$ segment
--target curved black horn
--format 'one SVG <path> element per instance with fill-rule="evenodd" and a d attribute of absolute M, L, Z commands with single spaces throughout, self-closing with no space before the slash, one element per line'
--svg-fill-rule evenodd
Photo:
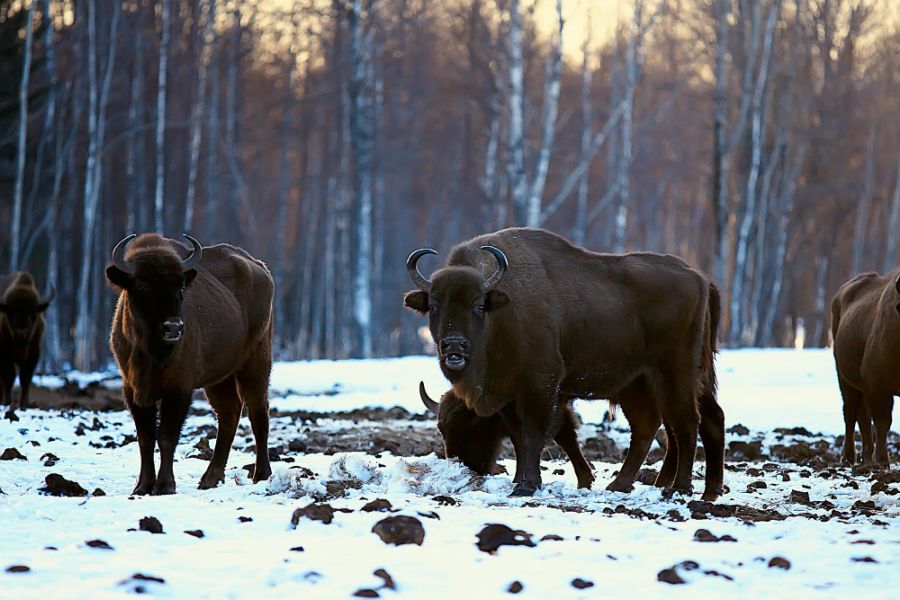
<path fill-rule="evenodd" d="M 899 294 L 900 292 L 900 277 L 899 275 L 895 283 L 895 286 Z"/>
<path fill-rule="evenodd" d="M 439 415 L 440 409 L 440 403 L 433 400 L 427 393 L 423 382 L 420 381 L 419 389 L 419 393 L 422 401 L 426 408 L 435 415 Z"/>
<path fill-rule="evenodd" d="M 497 248 L 492 246 L 482 246 L 481 249 L 491 254 L 496 258 L 498 265 L 498 269 L 490 276 L 484 280 L 482 287 L 485 292 L 489 291 L 495 287 L 500 281 L 508 269 L 508 260 L 505 254 Z"/>
<path fill-rule="evenodd" d="M 137 237 L 137 234 L 131 234 L 124 238 L 117 243 L 112 252 L 112 261 L 114 265 L 122 271 L 129 274 L 133 274 L 134 268 L 125 258 L 125 253 L 127 246 L 133 239 Z"/>
<path fill-rule="evenodd" d="M 426 292 L 430 290 L 431 283 L 428 279 L 424 277 L 418 269 L 417 264 L 420 258 L 426 255 L 438 255 L 437 251 L 431 248 L 422 248 L 412 252 L 407 259 L 406 266 L 410 277 L 418 288 Z"/>
<path fill-rule="evenodd" d="M 55 287 L 51 285 L 49 293 L 44 297 L 44 298 L 40 300 L 40 304 L 49 304 L 55 297 Z"/>
<path fill-rule="evenodd" d="M 186 259 L 182 260 L 182 268 L 184 272 L 194 267 L 201 260 L 203 251 L 202 246 L 197 240 L 185 232 L 182 236 L 189 241 L 193 249 L 191 254 Z"/>

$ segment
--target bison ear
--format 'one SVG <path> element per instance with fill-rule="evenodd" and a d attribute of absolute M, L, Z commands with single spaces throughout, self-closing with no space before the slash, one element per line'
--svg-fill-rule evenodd
<path fill-rule="evenodd" d="M 405 306 L 419 313 L 423 314 L 429 312 L 429 301 L 427 292 L 419 290 L 415 290 L 407 293 L 404 297 L 404 302 Z"/>
<path fill-rule="evenodd" d="M 50 302 L 48 301 L 38 304 L 36 308 L 36 312 L 41 313 L 45 311 L 49 306 Z"/>
<path fill-rule="evenodd" d="M 487 293 L 485 307 L 488 311 L 496 310 L 502 308 L 508 304 L 510 300 L 509 296 L 504 292 L 497 290 L 492 290 Z"/>
<path fill-rule="evenodd" d="M 184 272 L 184 283 L 185 287 L 189 286 L 193 282 L 196 277 L 198 273 L 196 269 L 190 269 Z"/>
<path fill-rule="evenodd" d="M 6 314 L 10 311 L 7 305 L 1 302 L 0 303 L 0 313 Z"/>
<path fill-rule="evenodd" d="M 106 274 L 107 278 L 112 285 L 125 290 L 129 289 L 131 286 L 133 281 L 131 276 L 114 265 L 109 265 L 106 270 Z"/>

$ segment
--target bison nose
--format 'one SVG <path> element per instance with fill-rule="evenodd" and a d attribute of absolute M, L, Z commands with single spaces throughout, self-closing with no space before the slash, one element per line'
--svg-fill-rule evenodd
<path fill-rule="evenodd" d="M 466 366 L 468 358 L 468 351 L 469 345 L 468 341 L 464 338 L 456 336 L 441 339 L 441 355 L 444 366 L 451 371 L 462 371 Z"/>
<path fill-rule="evenodd" d="M 184 326 L 183 322 L 181 318 L 175 318 L 173 319 L 168 319 L 161 324 L 162 334 L 164 341 L 169 342 L 177 342 L 183 334 Z"/>

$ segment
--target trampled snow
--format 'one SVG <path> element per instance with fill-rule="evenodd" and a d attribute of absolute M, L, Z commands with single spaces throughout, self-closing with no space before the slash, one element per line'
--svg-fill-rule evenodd
<path fill-rule="evenodd" d="M 431 455 L 421 457 L 343 453 L 290 454 L 294 462 L 274 462 L 272 479 L 253 485 L 242 466 L 253 462 L 243 420 L 224 484 L 210 491 L 195 489 L 207 463 L 193 450 L 204 427 L 215 423 L 211 413 L 190 416 L 176 456 L 177 495 L 162 497 L 131 497 L 139 463 L 137 443 L 120 444 L 135 432 L 129 414 L 26 410 L 15 423 L 0 422 L 0 448 L 16 448 L 27 460 L 0 461 L 0 597 L 119 597 L 139 590 L 163 597 L 243 598 L 291 595 L 318 598 L 341 598 L 369 588 L 384 598 L 501 597 L 515 580 L 523 585 L 520 597 L 575 598 L 611 595 L 777 597 L 857 595 L 889 597 L 900 580 L 900 495 L 872 491 L 867 475 L 805 469 L 797 464 L 729 463 L 725 481 L 730 490 L 718 503 L 777 515 L 778 520 L 704 516 L 688 507 L 688 500 L 639 483 L 630 495 L 603 491 L 620 463 L 597 462 L 594 490 L 579 490 L 568 461 L 544 459 L 544 486 L 533 499 L 509 498 L 510 476 L 476 477 L 459 463 Z M 723 351 L 718 360 L 721 396 L 728 427 L 740 422 L 752 431 L 728 440 L 764 438 L 768 445 L 784 437 L 773 429 L 798 426 L 831 435 L 842 433 L 841 403 L 828 351 Z M 370 406 L 399 407 L 422 413 L 417 387 L 421 378 L 435 399 L 447 388 L 433 357 L 416 357 L 390 360 L 278 363 L 272 377 L 274 409 L 334 412 Z M 378 521 L 393 514 L 417 517 L 426 531 L 423 545 L 386 546 L 371 530 Z M 503 546 L 493 555 L 476 548 L 476 534 L 490 522 L 529 532 L 536 546 Z M 56 472 L 92 491 L 100 487 L 106 495 L 59 499 L 40 494 L 46 474 Z M 340 420 L 310 424 L 286 416 L 273 418 L 272 446 L 284 445 L 304 427 L 341 427 Z M 294 510 L 316 501 L 339 509 L 330 525 L 301 517 L 295 529 L 290 522 Z M 599 423 L 607 407 L 604 401 L 575 403 L 586 423 Z M 156 516 L 166 532 L 160 535 L 138 530 L 140 518 Z M 361 508 L 374 499 L 387 499 L 397 512 L 364 512 Z M 737 540 L 712 543 L 693 541 L 700 528 Z M 672 567 L 686 585 L 657 582 L 657 573 Z M 375 571 L 383 568 L 395 581 L 396 590 L 384 588 Z M 695 489 L 702 489 L 703 462 L 695 463 Z M 789 570 L 768 565 L 775 556 L 789 560 Z M 86 541 L 103 539 L 112 549 L 89 547 Z M 594 585 L 580 590 L 571 584 L 577 577 Z M 433 427 L 432 422 L 406 422 L 405 427 Z M 12 565 L 28 566 L 28 572 L 5 572 Z M 589 425 L 582 428 L 582 437 L 599 429 Z M 104 377 L 82 374 L 83 383 Z M 183 532 L 202 530 L 202 539 Z M 47 467 L 49 452 L 59 461 Z"/>

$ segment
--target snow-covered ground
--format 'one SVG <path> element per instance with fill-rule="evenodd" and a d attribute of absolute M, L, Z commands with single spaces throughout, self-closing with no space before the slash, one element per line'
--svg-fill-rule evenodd
<path fill-rule="evenodd" d="M 215 490 L 199 491 L 195 486 L 207 464 L 193 447 L 207 437 L 215 419 L 204 410 L 188 419 L 175 464 L 178 494 L 166 497 L 129 497 L 140 464 L 133 426 L 127 412 L 22 411 L 18 423 L 0 422 L 0 449 L 17 449 L 26 459 L 0 460 L 0 597 L 113 597 L 140 591 L 166 597 L 254 597 L 282 594 L 329 599 L 374 592 L 382 597 L 433 598 L 504 596 L 515 581 L 521 585 L 520 597 L 571 598 L 613 595 L 779 597 L 850 594 L 892 598 L 900 578 L 900 473 L 872 474 L 847 469 L 772 461 L 778 444 L 831 449 L 843 426 L 832 361 L 828 351 L 724 351 L 717 360 L 727 425 L 744 424 L 750 431 L 730 434 L 729 442 L 761 442 L 766 460 L 727 464 L 728 493 L 713 508 L 639 483 L 630 495 L 602 490 L 620 464 L 596 461 L 595 490 L 576 490 L 574 474 L 565 460 L 543 460 L 545 486 L 534 499 L 511 499 L 509 475 L 475 478 L 462 465 L 434 456 L 395 456 L 388 453 L 306 453 L 291 441 L 308 441 L 318 430 L 366 432 L 370 424 L 339 416 L 311 421 L 289 411 L 337 412 L 367 407 L 402 407 L 420 414 L 417 386 L 421 378 L 435 398 L 447 387 L 432 357 L 371 361 L 324 361 L 276 364 L 272 379 L 274 417 L 271 446 L 283 450 L 270 481 L 252 485 L 242 465 L 254 462 L 245 418 L 231 454 L 227 482 Z M 382 518 L 414 516 L 425 531 L 421 545 L 387 545 L 371 530 Z M 477 548 L 477 533 L 493 522 L 530 533 L 534 545 L 502 546 L 492 555 Z M 45 476 L 57 472 L 91 492 L 99 488 L 105 494 L 65 499 L 41 494 Z M 576 404 L 586 424 L 581 437 L 598 435 L 605 402 Z M 292 525 L 294 511 L 315 502 L 337 509 L 330 524 L 301 517 Z M 428 433 L 434 422 L 407 417 L 370 425 L 407 432 Z M 138 522 L 149 515 L 160 520 L 164 535 L 140 530 Z M 367 511 L 362 508 L 375 499 L 388 500 L 394 512 Z M 694 542 L 699 529 L 737 541 Z M 622 446 L 628 432 L 614 429 L 606 433 Z M 395 590 L 373 573 L 380 568 L 390 575 Z M 702 488 L 703 464 L 697 461 L 695 488 Z M 657 581 L 672 578 L 671 567 L 686 586 Z M 82 383 L 104 378 L 104 374 L 81 374 Z M 43 385 L 62 385 L 62 379 L 44 378 Z M 86 544 L 101 539 L 111 550 Z M 809 432 L 775 432 L 801 426 Z"/>

